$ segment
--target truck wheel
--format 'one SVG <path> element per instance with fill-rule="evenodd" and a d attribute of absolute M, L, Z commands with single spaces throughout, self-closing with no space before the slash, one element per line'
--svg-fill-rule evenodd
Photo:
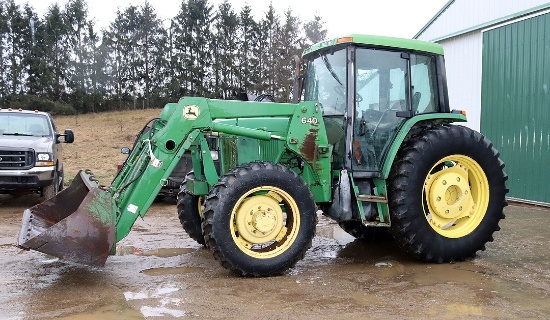
<path fill-rule="evenodd" d="M 177 210 L 179 219 L 182 226 L 189 236 L 200 244 L 205 246 L 205 242 L 201 226 L 202 212 L 202 196 L 196 196 L 188 192 L 186 186 L 186 181 L 189 179 L 193 179 L 196 177 L 192 171 L 187 174 L 180 187 L 177 198 Z"/>
<path fill-rule="evenodd" d="M 459 261 L 474 257 L 478 250 L 485 250 L 485 244 L 493 240 L 492 234 L 499 229 L 499 221 L 504 218 L 503 209 L 507 204 L 505 199 L 507 175 L 503 172 L 504 164 L 499 158 L 499 153 L 492 147 L 492 143 L 481 134 L 463 126 L 450 125 L 429 129 L 412 138 L 402 147 L 392 168 L 389 179 L 389 205 L 392 225 L 390 231 L 400 245 L 423 260 L 437 263 Z"/>
<path fill-rule="evenodd" d="M 365 226 L 361 221 L 355 220 L 345 221 L 339 222 L 339 226 L 345 231 L 352 236 L 358 239 L 368 242 L 377 242 L 388 241 L 392 240 L 392 238 L 387 227 L 379 227 Z"/>
<path fill-rule="evenodd" d="M 64 172 L 62 168 L 61 172 L 60 170 L 58 174 L 59 179 L 59 183 L 58 192 L 62 191 L 64 188 Z"/>
<path fill-rule="evenodd" d="M 267 276 L 281 274 L 295 265 L 297 261 L 303 258 L 314 237 L 317 220 L 315 202 L 307 184 L 293 171 L 281 165 L 268 162 L 253 162 L 236 168 L 221 177 L 219 181 L 213 188 L 205 201 L 203 227 L 207 244 L 212 250 L 215 258 L 219 260 L 222 266 L 239 275 L 250 276 Z"/>
<path fill-rule="evenodd" d="M 53 179 L 51 184 L 42 188 L 42 197 L 43 197 L 45 201 L 53 197 L 58 193 L 59 189 L 60 181 L 60 177 L 57 171 L 54 174 L 54 179 Z"/>

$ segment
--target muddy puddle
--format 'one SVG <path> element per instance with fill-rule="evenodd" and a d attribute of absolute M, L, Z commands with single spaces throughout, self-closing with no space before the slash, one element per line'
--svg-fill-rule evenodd
<path fill-rule="evenodd" d="M 225 319 L 534 319 L 550 319 L 550 241 L 546 226 L 550 224 L 550 211 L 529 207 L 510 206 L 506 210 L 507 218 L 501 222 L 502 231 L 495 233 L 495 242 L 488 244 L 487 249 L 471 261 L 448 264 L 422 263 L 402 251 L 394 242 L 368 243 L 353 238 L 328 219 L 321 217 L 312 247 L 301 261 L 285 275 L 266 278 L 243 278 L 234 276 L 219 265 L 210 252 L 185 235 L 177 218 L 174 205 L 155 204 L 143 221 L 139 219 L 129 236 L 118 244 L 117 255 L 109 257 L 103 269 L 68 264 L 37 252 L 22 251 L 14 245 L 20 222 L 20 205 L 0 206 L 0 254 L 2 258 L 0 273 L 0 319 L 67 319 L 76 320 L 99 319 L 179 319 L 192 318 Z"/>
<path fill-rule="evenodd" d="M 159 276 L 173 274 L 178 274 L 193 273 L 204 272 L 204 268 L 196 267 L 170 267 L 166 268 L 154 268 L 141 271 L 144 274 L 151 276 Z"/>
<path fill-rule="evenodd" d="M 177 256 L 185 254 L 190 253 L 196 250 L 192 248 L 165 248 L 145 250 L 131 246 L 118 246 L 116 250 L 116 254 L 118 256 L 131 254 L 145 256 L 170 257 Z"/>

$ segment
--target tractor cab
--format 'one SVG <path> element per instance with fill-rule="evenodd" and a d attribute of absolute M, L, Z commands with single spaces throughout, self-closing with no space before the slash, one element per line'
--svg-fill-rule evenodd
<path fill-rule="evenodd" d="M 442 112 L 448 112 L 444 78 L 437 75 L 444 75 L 442 54 L 440 47 L 431 48 L 429 44 L 423 43 L 423 48 L 418 48 L 416 41 L 412 40 L 360 35 L 354 35 L 333 40 L 313 46 L 304 53 L 304 57 L 307 62 L 307 70 L 304 77 L 303 96 L 304 101 L 317 101 L 322 108 L 329 141 L 334 147 L 333 159 L 334 169 L 345 168 L 364 176 L 379 177 L 389 149 L 400 128 L 407 119 L 419 114 Z"/>

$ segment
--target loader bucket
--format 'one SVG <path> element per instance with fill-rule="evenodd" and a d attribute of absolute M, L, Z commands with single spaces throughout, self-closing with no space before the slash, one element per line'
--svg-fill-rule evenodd
<path fill-rule="evenodd" d="M 68 188 L 62 191 L 52 198 L 25 210 L 23 214 L 21 230 L 18 239 L 18 246 L 24 249 L 30 249 L 45 253 L 72 262 L 94 266 L 103 266 L 114 243 L 115 238 L 114 219 L 116 208 L 110 193 L 100 188 L 98 182 L 89 170 L 79 172 Z"/>

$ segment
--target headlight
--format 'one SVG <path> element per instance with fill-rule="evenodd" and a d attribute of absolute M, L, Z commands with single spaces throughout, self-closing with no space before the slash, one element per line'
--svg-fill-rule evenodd
<path fill-rule="evenodd" d="M 219 156 L 218 151 L 212 150 L 210 151 L 211 155 L 212 158 L 214 162 L 215 161 L 219 160 Z"/>
<path fill-rule="evenodd" d="M 49 153 L 37 153 L 36 164 L 36 166 L 53 166 L 54 164 L 53 158 L 51 154 Z"/>

